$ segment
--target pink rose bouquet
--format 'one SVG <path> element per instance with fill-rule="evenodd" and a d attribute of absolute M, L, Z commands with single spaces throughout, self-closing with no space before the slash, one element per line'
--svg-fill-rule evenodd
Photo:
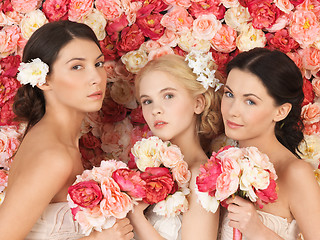
<path fill-rule="evenodd" d="M 141 177 L 146 183 L 146 195 L 142 200 L 149 204 L 155 204 L 153 211 L 162 216 L 172 217 L 184 212 L 188 209 L 188 203 L 186 197 L 190 192 L 188 186 L 191 176 L 187 163 L 183 160 L 183 156 L 179 148 L 168 141 L 164 142 L 156 136 L 153 136 L 136 142 L 131 150 L 131 161 L 127 165 L 138 168 L 142 172 Z"/>
<path fill-rule="evenodd" d="M 226 207 L 225 200 L 231 196 L 238 195 L 251 201 L 258 204 L 261 209 L 264 203 L 265 204 L 273 202 L 277 199 L 276 184 L 277 174 L 276 176 L 275 170 L 267 155 L 262 153 L 255 147 L 240 148 L 228 146 L 221 149 L 216 153 L 214 151 L 209 161 L 200 167 L 200 173 L 196 179 L 196 191 L 200 202 L 207 211 L 216 212 L 220 202 L 224 206 Z M 241 232 L 234 228 L 234 239 L 241 239 L 242 237 Z"/>
<path fill-rule="evenodd" d="M 8 181 L 8 171 L 3 169 L 0 169 L 0 206 L 3 201 L 5 196 L 5 193 Z"/>
<path fill-rule="evenodd" d="M 67 198 L 73 214 L 74 218 L 80 225 L 84 234 L 87 236 L 94 230 L 100 231 L 112 227 L 116 220 L 119 219 L 125 218 L 128 212 L 132 209 L 135 202 L 145 197 L 146 193 L 146 183 L 140 176 L 140 172 L 134 170 L 128 169 L 126 164 L 120 161 L 112 160 L 107 161 L 103 160 L 99 167 L 95 167 L 91 170 L 85 170 L 82 174 L 77 176 L 75 183 L 68 188 L 68 196 Z"/>

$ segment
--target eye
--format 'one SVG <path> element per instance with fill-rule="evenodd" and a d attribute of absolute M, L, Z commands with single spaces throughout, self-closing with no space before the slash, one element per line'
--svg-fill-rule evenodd
<path fill-rule="evenodd" d="M 82 69 L 82 66 L 80 65 L 76 65 L 71 68 L 74 70 L 78 70 Z"/>
<path fill-rule="evenodd" d="M 233 96 L 233 94 L 229 91 L 227 91 L 223 94 L 228 98 L 232 98 Z"/>
<path fill-rule="evenodd" d="M 250 100 L 246 100 L 247 104 L 249 105 L 253 105 L 257 104 L 253 101 L 249 99 Z"/>
<path fill-rule="evenodd" d="M 170 99 L 174 97 L 174 95 L 172 94 L 165 94 L 165 99 Z"/>
<path fill-rule="evenodd" d="M 103 67 L 104 65 L 104 61 L 100 61 L 96 63 L 95 66 L 98 67 Z"/>
<path fill-rule="evenodd" d="M 146 99 L 142 101 L 143 106 L 144 105 L 148 105 L 152 103 L 152 101 L 148 99 Z"/>

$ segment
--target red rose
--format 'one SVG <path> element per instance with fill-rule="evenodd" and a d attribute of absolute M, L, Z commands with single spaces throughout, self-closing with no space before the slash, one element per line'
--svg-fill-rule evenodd
<path fill-rule="evenodd" d="M 261 209 L 263 206 L 263 204 L 271 203 L 276 201 L 278 196 L 277 197 L 276 187 L 276 183 L 274 179 L 270 179 L 270 183 L 266 189 L 262 190 L 256 190 L 255 192 L 258 198 L 257 201 L 257 203 Z"/>
<path fill-rule="evenodd" d="M 289 0 L 294 6 L 295 7 L 299 5 L 305 1 L 306 0 Z"/>
<path fill-rule="evenodd" d="M 106 27 L 106 30 L 109 37 L 110 35 L 110 40 L 113 41 L 117 41 L 118 39 L 118 35 L 129 23 L 125 14 L 123 14 L 118 18 L 113 21 L 109 21 Z"/>
<path fill-rule="evenodd" d="M 122 105 L 119 104 L 115 102 L 110 98 L 105 98 L 101 109 L 102 115 L 102 122 L 106 122 L 110 123 L 122 121 L 126 117 L 127 113 L 127 109 Z"/>
<path fill-rule="evenodd" d="M 303 81 L 303 87 L 304 99 L 302 105 L 303 106 L 313 102 L 315 95 L 315 94 L 313 90 L 312 84 L 308 79 L 304 78 Z"/>
<path fill-rule="evenodd" d="M 100 139 L 96 137 L 90 132 L 87 133 L 81 136 L 80 141 L 83 146 L 90 149 L 100 148 L 101 147 L 101 143 Z"/>
<path fill-rule="evenodd" d="M 18 125 L 19 123 L 15 121 L 14 120 L 14 119 L 16 116 L 12 110 L 13 100 L 12 98 L 11 100 L 7 101 L 2 107 L 0 113 L 0 126 L 11 125 Z"/>
<path fill-rule="evenodd" d="M 43 3 L 42 7 L 42 10 L 50 22 L 53 21 L 63 20 L 67 20 L 68 16 L 67 15 L 68 11 L 68 7 L 70 0 L 47 0 Z"/>
<path fill-rule="evenodd" d="M 153 14 L 149 14 L 146 16 L 137 16 L 136 24 L 138 25 L 138 26 L 142 31 L 145 36 L 150 38 L 150 39 L 155 41 L 159 39 L 164 33 L 164 28 L 160 23 L 161 20 L 163 15 L 159 13 L 155 13 Z M 138 13 L 139 15 L 139 13 L 143 15 L 143 13 L 139 11 Z"/>
<path fill-rule="evenodd" d="M 250 1 L 248 4 L 248 8 L 249 12 L 253 19 L 252 22 L 252 26 L 257 29 L 261 29 L 271 27 L 277 19 L 281 11 L 276 6 L 273 2 L 272 0 L 263 0 L 265 1 L 257 0 L 253 0 L 255 1 Z"/>
<path fill-rule="evenodd" d="M 112 177 L 119 186 L 121 190 L 121 191 L 125 191 L 128 195 L 134 198 L 145 198 L 146 196 L 146 190 L 145 188 L 146 182 L 140 178 L 140 172 L 134 170 L 126 169 L 117 169 L 112 173 Z"/>
<path fill-rule="evenodd" d="M 116 60 L 118 58 L 117 53 L 117 51 L 115 47 L 115 42 L 112 42 L 109 36 L 106 36 L 101 42 L 100 40 L 100 44 L 103 55 L 104 53 L 105 61 L 112 60 Z"/>
<path fill-rule="evenodd" d="M 142 113 L 142 109 L 140 105 L 139 107 L 132 110 L 130 114 L 130 117 L 132 124 L 145 124 L 146 122 L 144 118 Z"/>
<path fill-rule="evenodd" d="M 100 187 L 98 183 L 92 180 L 88 181 L 83 181 L 69 187 L 68 192 L 73 202 L 78 205 L 85 208 L 92 208 L 97 205 L 99 204 L 99 203 L 102 199 L 102 192 Z"/>
<path fill-rule="evenodd" d="M 159 0 L 151 0 L 147 1 L 142 1 L 143 3 L 143 7 L 141 8 L 144 8 L 153 9 L 149 12 L 153 11 L 153 13 L 159 13 L 168 9 L 168 5 L 163 2 L 165 1 Z"/>
<path fill-rule="evenodd" d="M 165 199 L 171 192 L 174 185 L 173 177 L 172 176 L 167 168 L 157 167 L 147 167 L 145 171 L 146 172 L 141 173 L 141 177 L 146 183 L 146 197 L 142 200 L 149 204 L 152 204 L 157 203 Z"/>
<path fill-rule="evenodd" d="M 131 169 L 137 169 L 137 165 L 136 164 L 134 155 L 130 152 L 129 157 L 130 155 L 130 158 L 128 162 L 128 167 Z"/>
<path fill-rule="evenodd" d="M 204 0 L 200 2 L 192 2 L 192 5 L 188 8 L 188 12 L 194 17 L 196 18 L 201 15 L 208 14 L 214 14 L 219 20 L 224 18 L 225 13 L 226 9 L 223 4 L 220 3 L 220 0 L 219 2 L 214 0 Z"/>
<path fill-rule="evenodd" d="M 299 48 L 299 43 L 297 43 L 292 37 L 291 38 L 287 29 L 282 29 L 274 33 L 267 33 L 266 35 L 267 41 L 269 46 L 268 47 L 273 50 L 276 49 L 277 49 L 285 53 L 287 53 L 291 51 L 292 50 L 297 50 L 295 49 Z"/>
<path fill-rule="evenodd" d="M 4 58 L 0 59 L 0 69 L 2 70 L 1 75 L 1 76 L 14 77 L 16 76 L 18 70 L 19 64 L 20 66 L 21 59 L 19 55 L 11 56 L 11 55 Z"/>
<path fill-rule="evenodd" d="M 139 28 L 137 24 L 133 24 L 132 26 L 124 28 L 121 33 L 121 37 L 116 46 L 118 50 L 120 55 L 123 55 L 124 53 L 138 49 L 140 46 L 145 40 L 145 38 L 142 31 Z"/>
<path fill-rule="evenodd" d="M 8 77 L 0 75 L 0 107 L 4 107 L 2 106 L 8 101 L 12 99 L 15 95 L 17 91 L 20 86 L 20 84 L 16 79 L 12 77 Z"/>
<path fill-rule="evenodd" d="M 0 11 L 3 11 L 5 13 L 9 11 L 13 11 L 12 5 L 10 0 L 4 0 L 0 2 Z"/>

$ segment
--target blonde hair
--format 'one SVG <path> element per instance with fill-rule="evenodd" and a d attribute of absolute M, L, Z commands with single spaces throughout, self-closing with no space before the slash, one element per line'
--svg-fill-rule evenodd
<path fill-rule="evenodd" d="M 197 127 L 198 133 L 202 136 L 206 138 L 211 138 L 216 136 L 221 133 L 222 127 L 222 120 L 220 107 L 221 97 L 222 96 L 221 91 L 215 91 L 212 87 L 206 90 L 201 83 L 197 81 L 197 75 L 193 73 L 192 69 L 190 69 L 187 63 L 183 57 L 178 55 L 171 54 L 160 57 L 154 60 L 148 62 L 145 67 L 141 69 L 135 78 L 136 96 L 139 92 L 139 85 L 141 80 L 147 73 L 155 71 L 160 71 L 169 74 L 174 77 L 174 79 L 188 90 L 192 96 L 196 96 L 202 94 L 205 99 L 205 105 L 204 109 L 202 113 L 198 115 L 197 123 Z"/>

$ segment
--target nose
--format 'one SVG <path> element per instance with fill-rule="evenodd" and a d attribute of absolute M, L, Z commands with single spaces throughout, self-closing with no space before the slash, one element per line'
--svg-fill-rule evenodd
<path fill-rule="evenodd" d="M 89 75 L 90 79 L 90 84 L 93 85 L 100 84 L 102 82 L 107 80 L 107 76 L 106 72 L 104 68 L 95 68 L 91 71 L 90 71 Z"/>
<path fill-rule="evenodd" d="M 229 105 L 229 109 L 228 111 L 230 116 L 236 117 L 239 116 L 239 107 L 240 107 L 237 101 L 232 101 Z"/>
<path fill-rule="evenodd" d="M 153 104 L 152 113 L 154 116 L 159 115 L 163 113 L 163 111 L 160 105 L 155 103 L 155 101 Z"/>

